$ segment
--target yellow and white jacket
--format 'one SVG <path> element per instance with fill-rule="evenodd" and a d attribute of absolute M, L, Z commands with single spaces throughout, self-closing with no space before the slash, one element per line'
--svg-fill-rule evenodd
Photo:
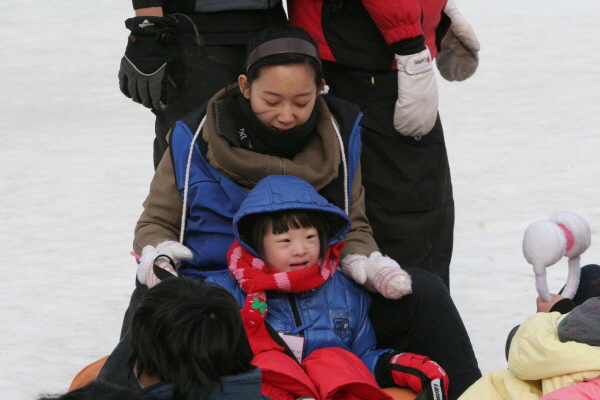
<path fill-rule="evenodd" d="M 485 374 L 466 391 L 458 400 L 536 400 L 552 391 L 600 376 L 600 348 L 572 341 L 564 343 L 559 340 L 557 332 L 558 324 L 563 315 L 557 312 L 550 313 L 538 313 L 528 318 L 519 328 L 512 340 L 509 353 L 507 370 L 496 371 Z"/>

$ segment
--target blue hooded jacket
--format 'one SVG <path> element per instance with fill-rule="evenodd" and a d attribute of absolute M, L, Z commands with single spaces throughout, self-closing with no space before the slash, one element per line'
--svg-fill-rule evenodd
<path fill-rule="evenodd" d="M 274 291 L 267 291 L 268 314 L 266 320 L 277 332 L 305 336 L 303 358 L 319 348 L 339 347 L 349 351 L 360 357 L 372 373 L 380 356 L 393 350 L 375 350 L 376 340 L 373 328 L 368 316 L 371 301 L 370 297 L 364 289 L 338 271 L 322 285 L 310 291 L 294 293 L 285 293 Z M 350 222 L 346 214 L 317 193 L 311 185 L 299 178 L 287 175 L 268 176 L 260 181 L 244 200 L 234 218 L 234 233 L 239 242 L 256 256 L 256 252 L 240 239 L 237 225 L 243 217 L 253 214 L 293 209 L 306 209 L 327 212 L 342 218 L 346 223 L 328 239 L 329 246 L 342 240 L 350 227 Z M 227 270 L 207 278 L 206 281 L 217 283 L 233 294 L 241 308 L 247 295 Z"/>

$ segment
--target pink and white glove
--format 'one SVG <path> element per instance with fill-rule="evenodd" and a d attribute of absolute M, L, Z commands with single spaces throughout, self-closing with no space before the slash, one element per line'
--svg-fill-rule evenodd
<path fill-rule="evenodd" d="M 383 256 L 380 252 L 374 252 L 367 258 L 366 256 L 354 254 L 348 255 L 341 261 L 341 268 L 344 274 L 348 276 L 369 290 L 374 292 L 378 292 L 385 297 L 389 299 L 398 299 L 412 291 L 411 284 L 411 279 L 407 272 L 402 269 L 397 262 L 387 256 Z"/>
<path fill-rule="evenodd" d="M 395 104 L 394 115 L 394 127 L 400 134 L 418 139 L 431 131 L 437 119 L 438 107 L 438 92 L 432 63 L 433 61 L 428 47 L 423 51 L 410 55 L 395 55 L 398 72 L 398 98 Z"/>
<path fill-rule="evenodd" d="M 448 0 L 444 12 L 451 20 L 451 25 L 449 30 L 441 42 L 441 48 L 436 58 L 436 65 L 442 77 L 449 81 L 462 81 L 467 79 L 474 74 L 478 66 L 478 53 L 480 49 L 480 45 L 473 29 L 456 6 L 454 0 Z"/>
<path fill-rule="evenodd" d="M 182 260 L 189 260 L 193 259 L 193 254 L 188 248 L 176 241 L 165 241 L 155 247 L 150 245 L 145 246 L 142 252 L 137 271 L 137 276 L 140 283 L 144 284 L 151 288 L 167 277 L 171 276 L 178 276 L 177 271 L 179 268 Z"/>

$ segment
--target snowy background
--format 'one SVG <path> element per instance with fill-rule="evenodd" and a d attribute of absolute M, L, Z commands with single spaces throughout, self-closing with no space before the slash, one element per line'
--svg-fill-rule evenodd
<path fill-rule="evenodd" d="M 43 393 L 64 393 L 79 369 L 111 352 L 118 339 L 122 317 L 133 288 L 135 261 L 129 254 L 135 225 L 152 176 L 153 117 L 149 111 L 125 98 L 118 89 L 117 70 L 128 37 L 122 21 L 133 14 L 129 0 L 94 2 L 24 0 L 3 2 L 0 55 L 0 85 L 2 92 L 0 119 L 0 239 L 4 273 L 0 281 L 0 393 L 5 399 L 33 400 Z M 533 272 L 521 254 L 522 234 L 529 223 L 548 218 L 559 210 L 570 210 L 586 218 L 592 229 L 592 247 L 583 257 L 583 263 L 600 262 L 600 165 L 597 161 L 600 138 L 600 56 L 600 6 L 597 0 L 562 1 L 558 0 L 458 0 L 459 6 L 476 31 L 482 45 L 480 70 L 464 83 L 450 83 L 439 79 L 440 107 L 451 163 L 456 205 L 455 249 L 451 270 L 452 293 L 468 329 L 483 372 L 505 368 L 504 343 L 507 332 L 536 310 Z M 558 291 L 566 277 L 566 259 L 550 269 L 550 290 Z"/>

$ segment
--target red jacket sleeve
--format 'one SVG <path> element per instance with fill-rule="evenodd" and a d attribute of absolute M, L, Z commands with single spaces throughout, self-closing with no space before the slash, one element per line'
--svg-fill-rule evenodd
<path fill-rule="evenodd" d="M 388 45 L 403 40 L 417 37 L 425 34 L 421 25 L 422 12 L 421 5 L 418 0 L 362 0 L 363 5 L 375 23 Z"/>

